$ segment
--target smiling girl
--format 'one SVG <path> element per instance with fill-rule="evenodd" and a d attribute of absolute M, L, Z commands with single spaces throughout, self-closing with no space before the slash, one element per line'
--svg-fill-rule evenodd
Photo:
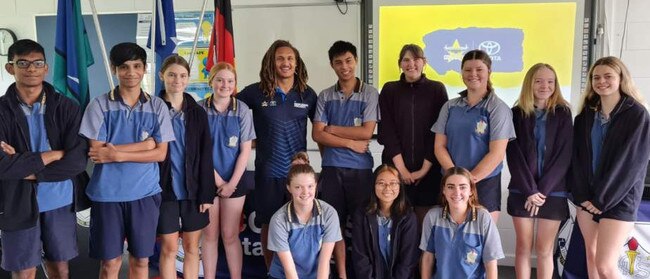
<path fill-rule="evenodd" d="M 432 128 L 435 134 L 434 152 L 443 170 L 456 166 L 465 168 L 471 171 L 471 178 L 477 184 L 478 200 L 491 214 L 496 224 L 498 219 L 501 203 L 501 171 L 508 141 L 515 138 L 515 134 L 512 119 L 512 112 L 506 104 L 496 96 L 490 79 L 492 62 L 488 54 L 481 50 L 473 50 L 466 53 L 462 59 L 461 66 L 462 79 L 468 89 L 459 93 L 460 97 L 455 98 L 445 103 L 436 122 Z"/>
<path fill-rule="evenodd" d="M 291 197 L 291 201 L 284 205 L 272 216 L 269 231 L 268 249 L 274 252 L 269 274 L 271 278 L 309 279 L 313 278 L 324 279 L 329 278 L 330 268 L 330 259 L 336 242 L 342 239 L 337 212 L 332 206 L 316 198 L 316 176 L 312 167 L 307 164 L 296 164 L 290 168 L 287 178 L 287 190 Z"/>
<path fill-rule="evenodd" d="M 516 235 L 515 270 L 518 278 L 531 278 L 531 254 L 534 245 L 537 258 L 537 278 L 552 278 L 554 269 L 553 260 L 553 250 L 560 222 L 567 219 L 569 213 L 565 180 L 570 164 L 573 133 L 572 126 L 571 112 L 561 93 L 555 70 L 548 64 L 539 63 L 530 68 L 524 79 L 519 99 L 512 111 L 517 138 L 508 144 L 507 152 L 508 164 L 511 175 L 508 200 L 508 213 L 512 216 Z"/>
<path fill-rule="evenodd" d="M 620 278 L 620 273 L 617 267 L 620 249 L 625 243 L 636 219 L 644 186 L 644 180 L 650 155 L 650 118 L 639 93 L 634 86 L 628 68 L 616 57 L 605 57 L 596 61 L 591 67 L 579 114 L 575 117 L 574 136 L 574 147 L 571 169 L 572 173 L 571 188 L 577 208 L 577 218 L 585 243 L 589 278 Z"/>
<path fill-rule="evenodd" d="M 423 252 L 420 266 L 421 266 L 421 279 L 438 278 L 483 278 L 494 279 L 498 278 L 497 260 L 504 257 L 501 244 L 499 233 L 488 211 L 478 203 L 476 184 L 471 178 L 471 174 L 468 170 L 458 167 L 448 169 L 441 181 L 442 207 L 436 206 L 428 212 L 424 220 L 420 248 Z M 432 276 L 434 259 L 437 267 L 434 275 Z"/>
<path fill-rule="evenodd" d="M 417 244 L 417 228 L 416 217 L 406 198 L 405 185 L 401 182 L 398 170 L 393 166 L 384 164 L 375 169 L 375 180 L 374 191 L 370 196 L 370 201 L 367 208 L 358 210 L 353 217 L 352 236 L 352 260 L 356 278 L 382 279 L 386 278 L 413 278 L 418 255 Z"/>

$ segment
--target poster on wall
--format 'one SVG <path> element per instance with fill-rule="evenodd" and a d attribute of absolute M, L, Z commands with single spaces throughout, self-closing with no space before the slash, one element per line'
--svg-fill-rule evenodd
<path fill-rule="evenodd" d="M 190 79 L 186 91 L 192 95 L 197 100 L 201 100 L 208 96 L 212 91 L 210 87 L 207 83 L 209 74 L 205 66 L 207 61 L 208 49 L 214 18 L 214 13 L 206 12 L 204 15 L 203 21 L 199 22 L 200 18 L 200 12 L 176 12 L 175 15 L 177 37 L 176 38 L 176 48 L 174 52 L 183 57 L 190 63 L 190 55 L 192 51 L 196 30 L 199 29 L 196 51 L 190 66 Z M 152 62 L 153 53 L 146 46 L 150 28 L 151 17 L 150 13 L 138 14 L 136 42 L 146 50 L 149 64 L 148 69 L 153 69 Z M 145 77 L 145 81 L 149 81 L 151 77 Z"/>

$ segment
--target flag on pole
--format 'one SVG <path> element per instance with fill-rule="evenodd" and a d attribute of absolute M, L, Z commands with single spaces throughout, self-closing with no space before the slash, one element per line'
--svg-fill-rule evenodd
<path fill-rule="evenodd" d="M 176 25 L 173 4 L 173 0 L 156 0 L 156 12 L 155 49 L 156 61 L 155 73 L 151 74 L 156 75 L 160 71 L 162 63 L 167 57 L 174 53 L 176 46 Z M 164 89 L 160 79 L 156 78 L 155 90 L 158 92 L 151 92 L 157 96 L 161 89 Z M 151 48 L 151 32 L 149 32 L 149 38 L 147 43 L 147 47 Z"/>
<path fill-rule="evenodd" d="M 230 63 L 234 65 L 235 61 L 233 31 L 231 7 L 230 0 L 214 0 L 215 10 L 214 24 L 210 41 L 208 55 L 206 63 L 206 70 L 210 70 L 215 63 L 223 61 Z"/>
<path fill-rule="evenodd" d="M 83 19 L 81 13 L 81 7 L 80 0 L 58 0 L 58 7 L 56 24 L 55 53 L 53 79 L 53 84 L 56 91 L 74 100 L 84 109 L 87 105 L 89 101 L 89 82 L 87 68 L 95 63 L 94 61 Z"/>

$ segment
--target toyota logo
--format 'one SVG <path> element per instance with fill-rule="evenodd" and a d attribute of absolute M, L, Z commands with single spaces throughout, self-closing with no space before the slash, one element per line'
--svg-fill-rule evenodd
<path fill-rule="evenodd" d="M 494 41 L 484 41 L 479 44 L 478 49 L 485 51 L 489 56 L 496 55 L 500 50 L 500 45 L 498 42 Z"/>

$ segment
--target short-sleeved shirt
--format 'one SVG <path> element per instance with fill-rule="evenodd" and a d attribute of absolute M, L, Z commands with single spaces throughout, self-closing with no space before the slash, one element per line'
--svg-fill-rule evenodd
<path fill-rule="evenodd" d="M 240 152 L 240 144 L 244 142 L 250 141 L 256 138 L 253 122 L 252 113 L 246 104 L 239 100 L 231 98 L 230 104 L 226 112 L 220 112 L 214 107 L 212 95 L 211 96 L 199 102 L 199 104 L 207 113 L 213 147 L 213 160 L 214 168 L 221 177 L 226 181 L 230 180 L 234 171 L 235 165 Z"/>
<path fill-rule="evenodd" d="M 322 122 L 327 125 L 351 127 L 356 126 L 361 126 L 366 122 L 377 122 L 379 118 L 378 99 L 379 95 L 377 90 L 373 87 L 362 82 L 361 80 L 357 79 L 356 87 L 351 95 L 346 97 L 339 86 L 338 82 L 334 85 L 322 91 L 318 97 L 316 113 L 314 121 L 318 122 Z M 330 147 L 326 146 L 323 150 L 322 159 L 322 166 L 362 169 L 371 169 L 373 166 L 373 159 L 369 151 L 363 154 L 358 153 L 348 148 Z"/>
<path fill-rule="evenodd" d="M 438 267 L 435 274 L 432 278 L 452 278 L 485 278 L 485 262 L 504 258 L 499 232 L 488 211 L 483 208 L 477 208 L 475 213 L 469 208 L 467 219 L 462 224 L 458 224 L 452 220 L 448 213 L 444 217 L 442 208 L 438 206 L 433 208 L 427 213 L 423 222 L 423 228 L 420 245 L 421 250 L 434 254 Z"/>
<path fill-rule="evenodd" d="M 126 105 L 119 94 L 119 87 L 108 93 L 94 98 L 89 104 L 84 114 L 79 133 L 86 138 L 117 145 L 141 142 L 151 137 L 158 143 L 169 142 L 175 139 L 168 108 L 162 99 L 147 94 L 141 91 L 138 101 L 133 107 Z M 144 163 L 128 162 L 116 163 L 96 164 L 90 181 L 86 191 L 91 200 L 101 202 L 118 202 L 133 201 L 159 193 L 161 189 L 159 183 L 159 166 L 157 162 Z"/>
<path fill-rule="evenodd" d="M 182 110 L 178 111 L 172 108 L 169 111 L 174 134 L 176 140 L 169 144 L 169 152 L 171 161 L 172 183 L 172 188 L 177 199 L 180 200 L 184 200 L 188 198 L 188 192 L 185 185 L 186 181 L 185 162 L 185 132 L 186 128 L 185 123 L 185 116 Z"/>
<path fill-rule="evenodd" d="M 297 91 L 297 87 L 292 88 L 289 92 L 285 93 L 277 87 L 273 97 L 267 96 L 261 89 L 258 82 L 248 86 L 238 94 L 237 98 L 245 103 L 252 111 L 255 130 L 257 137 L 255 171 L 263 177 L 276 178 L 285 178 L 288 173 L 292 156 L 298 152 L 306 150 L 307 119 L 313 119 L 316 105 L 317 97 L 314 91 L 308 86 L 304 92 Z"/>
<path fill-rule="evenodd" d="M 318 260 L 322 244 L 335 242 L 342 239 L 339 223 L 338 216 L 334 208 L 328 204 L 320 200 L 314 200 L 314 205 L 312 218 L 305 224 L 300 223 L 296 215 L 291 202 L 287 203 L 275 213 L 271 219 L 270 223 L 268 243 L 268 249 L 275 252 L 281 252 L 288 251 L 291 253 L 299 278 L 316 278 L 318 266 Z M 270 269 L 270 275 L 275 278 L 285 278 L 284 269 L 277 254 L 274 254 Z"/>
<path fill-rule="evenodd" d="M 510 140 L 516 137 L 510 108 L 492 92 L 488 93 L 480 102 L 473 106 L 469 105 L 467 101 L 467 91 L 460 92 L 461 96 L 448 101 L 442 108 L 438 119 L 431 129 L 433 133 L 447 135 L 447 149 L 455 166 L 456 165 L 471 170 L 478 164 L 489 151 L 489 142 L 497 140 L 506 139 Z M 485 178 L 490 178 L 500 173 L 503 165 L 501 162 L 491 174 Z"/>
<path fill-rule="evenodd" d="M 52 150 L 47 137 L 47 132 L 44 117 L 46 107 L 45 102 L 46 95 L 43 93 L 37 101 L 30 106 L 19 100 L 20 107 L 25 115 L 29 129 L 30 148 L 32 152 L 44 152 Z M 73 182 L 69 179 L 64 181 L 52 182 L 37 182 L 37 203 L 39 208 L 39 212 L 44 212 L 60 208 L 71 204 L 73 197 Z"/>

